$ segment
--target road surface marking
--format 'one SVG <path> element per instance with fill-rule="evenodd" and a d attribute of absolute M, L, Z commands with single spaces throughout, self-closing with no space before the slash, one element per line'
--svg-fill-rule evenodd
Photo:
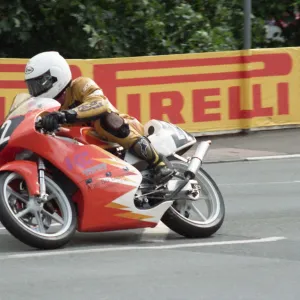
<path fill-rule="evenodd" d="M 249 161 L 260 160 L 266 160 L 283 159 L 296 158 L 300 158 L 300 154 L 288 154 L 284 155 L 280 155 L 266 156 L 249 157 L 245 158 Z"/>
<path fill-rule="evenodd" d="M 299 184 L 300 182 L 300 180 L 296 180 L 294 181 L 287 181 L 269 182 L 255 182 L 237 183 L 220 183 L 217 185 L 222 186 L 239 186 L 256 185 L 270 185 L 287 184 Z"/>
<path fill-rule="evenodd" d="M 33 258 L 51 256 L 58 256 L 74 254 L 87 254 L 91 253 L 112 252 L 128 251 L 147 250 L 165 250 L 185 248 L 191 248 L 213 246 L 231 245 L 240 244 L 263 243 L 270 242 L 274 242 L 286 239 L 285 237 L 269 237 L 265 238 L 254 239 L 242 240 L 221 241 L 217 242 L 207 242 L 193 243 L 170 245 L 141 246 L 110 247 L 106 248 L 75 249 L 73 250 L 66 250 L 38 251 L 27 253 L 23 253 L 11 254 L 0 256 L 0 260 L 14 259 L 27 258 Z"/>
<path fill-rule="evenodd" d="M 262 156 L 244 157 L 240 158 L 224 159 L 221 158 L 213 160 L 204 161 L 203 163 L 206 164 L 210 164 L 229 163 L 240 163 L 247 162 L 264 161 L 268 161 L 286 159 L 294 159 L 292 158 L 298 159 L 300 158 L 300 154 L 288 154 L 286 155 L 282 155 Z"/>

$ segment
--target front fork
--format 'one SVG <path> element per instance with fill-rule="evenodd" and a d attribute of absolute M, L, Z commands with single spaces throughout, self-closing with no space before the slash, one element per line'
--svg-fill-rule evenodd
<path fill-rule="evenodd" d="M 42 201 L 46 201 L 48 197 L 48 194 L 46 194 L 45 174 L 45 165 L 43 160 L 40 156 L 38 159 L 38 173 L 39 187 L 40 185 L 39 190 L 40 195 L 39 197 Z"/>

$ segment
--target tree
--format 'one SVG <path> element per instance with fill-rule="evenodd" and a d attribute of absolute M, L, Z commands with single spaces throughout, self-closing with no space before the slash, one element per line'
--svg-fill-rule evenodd
<path fill-rule="evenodd" d="M 243 44 L 243 9 L 241 0 L 196 0 L 190 1 L 176 0 L 44 0 L 4 0 L 0 5 L 0 36 L 1 44 L 0 53 L 1 57 L 21 57 L 28 58 L 39 52 L 49 50 L 57 50 L 67 58 L 96 58 L 170 54 L 233 50 L 241 49 Z M 270 15 L 280 16 L 289 5 L 282 1 L 278 3 L 265 0 L 253 0 L 253 48 L 261 47 L 267 47 L 271 45 L 265 38 L 265 19 Z M 280 45 L 300 45 L 299 24 L 291 34 L 287 30 L 284 34 L 289 37 L 288 41 Z"/>

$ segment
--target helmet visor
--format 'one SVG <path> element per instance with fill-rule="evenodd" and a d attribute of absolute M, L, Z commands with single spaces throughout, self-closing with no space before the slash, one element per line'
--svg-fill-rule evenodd
<path fill-rule="evenodd" d="M 26 84 L 29 92 L 32 96 L 36 97 L 46 92 L 52 87 L 54 82 L 56 81 L 54 77 L 52 77 L 49 70 L 40 76 L 35 78 L 26 80 Z"/>

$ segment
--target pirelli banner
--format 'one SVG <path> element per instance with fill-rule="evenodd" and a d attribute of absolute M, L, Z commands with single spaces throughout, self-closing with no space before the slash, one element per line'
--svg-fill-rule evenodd
<path fill-rule="evenodd" d="M 152 118 L 169 121 L 192 133 L 203 133 L 265 127 L 271 126 L 300 124 L 300 48 L 278 48 L 274 49 L 262 49 L 247 51 L 236 51 L 193 54 L 110 59 L 76 60 L 69 60 L 74 78 L 81 76 L 89 76 L 96 81 L 113 104 L 121 111 L 137 117 L 143 124 Z M 27 59 L 0 59 L 0 119 L 1 123 L 6 114 L 16 93 L 27 91 L 24 81 L 24 70 Z"/>

